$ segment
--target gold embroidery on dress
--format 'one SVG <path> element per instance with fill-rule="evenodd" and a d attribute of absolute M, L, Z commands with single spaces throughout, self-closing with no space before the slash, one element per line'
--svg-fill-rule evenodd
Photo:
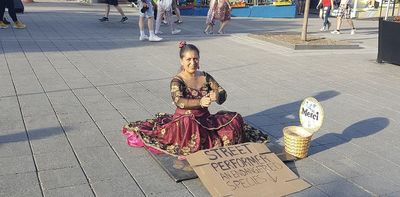
<path fill-rule="evenodd" d="M 161 133 L 164 137 L 165 132 L 166 134 L 166 129 L 164 128 L 162 130 L 161 128 Z"/>
<path fill-rule="evenodd" d="M 137 127 L 133 127 L 133 131 L 138 132 L 139 131 L 139 127 L 135 126 Z"/>
<path fill-rule="evenodd" d="M 182 97 L 183 96 L 182 92 L 178 91 L 180 92 L 176 92 L 175 95 L 179 97 Z"/>
<path fill-rule="evenodd" d="M 225 134 L 222 138 L 223 144 L 223 146 L 227 146 L 230 145 L 230 141 L 226 135 Z"/>
<path fill-rule="evenodd" d="M 180 98 L 179 97 L 175 97 L 174 101 L 177 102 L 178 102 Z"/>
<path fill-rule="evenodd" d="M 179 87 L 177 85 L 173 85 L 172 87 L 171 85 L 171 92 L 174 92 L 179 91 Z"/>
<path fill-rule="evenodd" d="M 192 113 L 191 110 L 186 110 L 184 114 L 191 114 Z"/>
<path fill-rule="evenodd" d="M 145 143 L 149 143 L 150 141 L 148 137 L 146 136 L 142 136 L 142 138 Z"/>
<path fill-rule="evenodd" d="M 175 145 L 169 145 L 169 147 L 168 145 L 166 149 L 167 151 L 168 152 L 172 154 L 177 154 L 176 151 L 177 147 L 176 149 Z"/>
<path fill-rule="evenodd" d="M 197 135 L 196 134 L 192 134 L 191 137 L 190 141 L 189 141 L 188 145 L 193 152 L 196 145 Z"/>
<path fill-rule="evenodd" d="M 182 108 L 186 107 L 185 106 L 184 103 L 179 103 L 179 107 Z"/>
<path fill-rule="evenodd" d="M 192 90 L 191 93 L 193 96 L 198 96 L 198 92 L 196 90 Z"/>
<path fill-rule="evenodd" d="M 185 156 L 190 154 L 190 148 L 186 146 L 181 148 L 182 155 L 184 155 Z"/>
<path fill-rule="evenodd" d="M 221 145 L 219 140 L 217 138 L 215 141 L 214 139 L 213 145 L 214 149 L 216 147 L 220 147 Z"/>

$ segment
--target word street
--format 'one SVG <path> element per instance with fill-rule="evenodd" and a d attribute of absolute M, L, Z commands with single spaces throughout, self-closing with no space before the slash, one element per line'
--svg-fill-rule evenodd
<path fill-rule="evenodd" d="M 242 188 L 248 188 L 262 184 L 266 182 L 277 182 L 278 179 L 275 173 L 274 173 L 284 168 L 281 164 L 274 161 L 269 154 L 265 153 L 260 154 L 251 150 L 249 144 L 241 144 L 233 146 L 222 147 L 205 151 L 204 152 L 208 157 L 211 162 L 209 164 L 212 168 L 232 191 Z"/>

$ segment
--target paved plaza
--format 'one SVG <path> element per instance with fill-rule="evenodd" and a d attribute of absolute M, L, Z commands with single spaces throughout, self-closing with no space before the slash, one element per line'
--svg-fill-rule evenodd
<path fill-rule="evenodd" d="M 126 5 L 122 6 L 130 19 L 124 24 L 119 23 L 120 17 L 113 7 L 109 23 L 100 23 L 97 19 L 102 17 L 105 8 L 103 4 L 85 5 L 81 3 L 38 0 L 25 6 L 26 13 L 18 16 L 28 27 L 22 30 L 10 28 L 0 29 L 0 196 L 47 196 L 154 196 L 167 197 L 192 196 L 201 197 L 210 195 L 198 178 L 176 184 L 144 149 L 128 147 L 119 129 L 127 122 L 149 118 L 157 112 L 173 113 L 174 109 L 170 96 L 169 81 L 179 70 L 178 41 L 185 40 L 198 46 L 201 52 L 201 69 L 210 72 L 228 92 L 228 100 L 221 106 L 212 105 L 211 111 L 228 110 L 240 112 L 247 122 L 269 134 L 273 143 L 282 143 L 282 128 L 289 125 L 299 125 L 298 112 L 301 101 L 311 95 L 320 101 L 325 111 L 325 120 L 322 128 L 313 137 L 309 157 L 287 164 L 291 169 L 313 186 L 289 197 L 400 196 L 400 127 L 400 67 L 392 64 L 379 64 L 375 62 L 377 53 L 378 22 L 371 20 L 356 20 L 357 34 L 351 36 L 349 26 L 344 22 L 341 35 L 333 35 L 327 32 L 320 33 L 321 19 L 310 18 L 309 34 L 344 40 L 359 44 L 362 49 L 342 50 L 311 50 L 297 51 L 248 37 L 249 32 L 273 31 L 278 32 L 300 32 L 302 23 L 301 18 L 289 19 L 234 18 L 225 31 L 230 34 L 209 36 L 202 33 L 206 17 L 184 17 L 181 35 L 165 34 L 161 43 L 142 42 L 138 40 L 139 31 L 137 26 L 138 10 Z M 162 32 L 168 32 L 167 26 L 162 26 Z"/>

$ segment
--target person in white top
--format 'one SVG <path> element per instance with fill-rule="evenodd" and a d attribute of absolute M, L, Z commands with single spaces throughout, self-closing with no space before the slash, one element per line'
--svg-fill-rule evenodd
<path fill-rule="evenodd" d="M 157 4 L 157 14 L 155 30 L 155 34 L 162 34 L 162 32 L 160 30 L 161 20 L 162 22 L 163 18 L 162 16 L 164 16 L 168 24 L 170 24 L 171 29 L 171 33 L 174 35 L 179 33 L 182 31 L 179 29 L 177 29 L 175 25 L 172 21 L 172 9 L 173 11 L 172 3 L 173 5 L 173 0 L 159 0 Z"/>
<path fill-rule="evenodd" d="M 330 33 L 335 34 L 341 34 L 340 29 L 342 21 L 343 18 L 347 19 L 347 21 L 352 29 L 351 30 L 351 35 L 355 34 L 355 30 L 354 24 L 351 17 L 351 7 L 352 1 L 350 0 L 341 0 L 338 11 L 337 18 L 336 30 L 335 30 Z"/>
<path fill-rule="evenodd" d="M 148 40 L 152 42 L 157 42 L 162 40 L 162 38 L 161 38 L 156 35 L 155 34 L 153 24 L 154 26 L 154 12 L 151 0 L 139 0 L 139 11 L 140 9 L 139 18 L 139 24 L 140 33 L 139 40 L 141 41 Z M 147 18 L 149 34 L 149 36 L 145 34 L 144 29 L 144 18 Z"/>

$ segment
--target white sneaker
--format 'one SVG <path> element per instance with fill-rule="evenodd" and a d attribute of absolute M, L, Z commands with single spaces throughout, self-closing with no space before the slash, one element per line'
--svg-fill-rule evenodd
<path fill-rule="evenodd" d="M 182 31 L 180 29 L 176 29 L 171 32 L 173 35 L 180 33 Z"/>
<path fill-rule="evenodd" d="M 139 37 L 139 39 L 140 41 L 149 40 L 149 37 L 147 35 L 143 35 Z"/>
<path fill-rule="evenodd" d="M 322 31 L 326 31 L 326 27 L 324 26 L 319 30 Z"/>
<path fill-rule="evenodd" d="M 155 31 L 155 34 L 163 34 L 163 32 L 161 31 Z"/>
<path fill-rule="evenodd" d="M 353 35 L 355 34 L 356 29 L 352 29 L 350 34 Z"/>
<path fill-rule="evenodd" d="M 335 30 L 330 33 L 334 34 L 341 34 L 341 32 L 337 30 Z"/>
<path fill-rule="evenodd" d="M 162 40 L 164 38 L 161 38 L 156 35 L 152 36 L 150 36 L 149 39 L 149 41 L 154 42 L 158 42 Z"/>

